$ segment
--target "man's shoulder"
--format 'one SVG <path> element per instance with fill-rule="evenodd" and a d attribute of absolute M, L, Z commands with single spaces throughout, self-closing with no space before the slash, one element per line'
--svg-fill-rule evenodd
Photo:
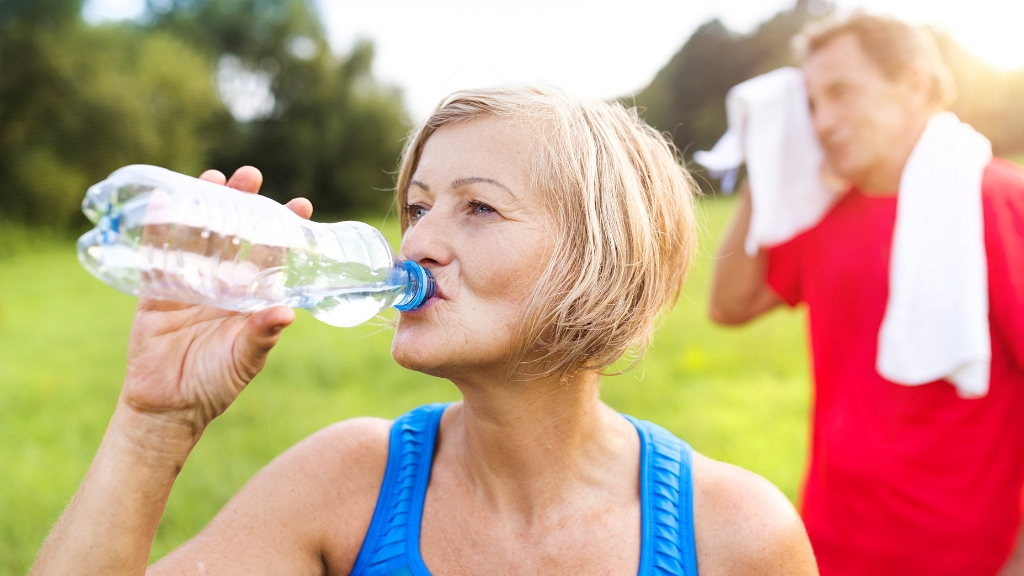
<path fill-rule="evenodd" d="M 992 160 L 986 168 L 983 178 L 982 189 L 983 200 L 988 203 L 995 202 L 997 203 L 1024 199 L 1024 167 L 1005 159 L 996 157 Z"/>

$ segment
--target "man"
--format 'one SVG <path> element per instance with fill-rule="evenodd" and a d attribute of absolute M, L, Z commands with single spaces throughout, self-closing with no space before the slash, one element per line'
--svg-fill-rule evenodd
<path fill-rule="evenodd" d="M 952 92 L 950 76 L 930 37 L 898 21 L 860 15 L 803 33 L 803 69 L 815 132 L 824 151 L 827 170 L 850 188 L 815 227 L 782 244 L 748 257 L 742 248 L 752 214 L 748 190 L 741 193 L 734 221 L 720 248 L 710 305 L 711 319 L 723 324 L 742 324 L 783 303 L 808 305 L 815 388 L 812 443 L 801 509 L 823 575 L 961 575 L 1024 574 L 1024 547 L 1017 541 L 1024 470 L 1024 170 L 997 158 L 984 169 L 982 195 L 992 357 L 988 394 L 980 398 L 963 399 L 947 380 L 907 387 L 886 380 L 875 370 L 879 336 L 889 292 L 889 268 L 899 185 L 904 166 L 930 118 L 949 104 Z"/>

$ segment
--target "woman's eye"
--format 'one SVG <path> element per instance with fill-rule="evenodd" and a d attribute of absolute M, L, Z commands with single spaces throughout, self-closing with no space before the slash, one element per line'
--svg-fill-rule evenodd
<path fill-rule="evenodd" d="M 497 212 L 493 208 L 485 204 L 476 201 L 472 201 L 467 204 L 472 215 L 487 215 L 492 214 Z"/>
<path fill-rule="evenodd" d="M 425 216 L 428 210 L 427 208 L 421 205 L 411 205 L 406 208 L 409 219 L 414 222 Z"/>

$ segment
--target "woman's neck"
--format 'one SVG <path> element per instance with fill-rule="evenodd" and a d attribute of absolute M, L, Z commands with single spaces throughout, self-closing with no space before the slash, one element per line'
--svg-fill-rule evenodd
<path fill-rule="evenodd" d="M 466 401 L 444 415 L 437 459 L 445 458 L 461 469 L 469 489 L 497 512 L 530 516 L 534 512 L 588 488 L 636 483 L 639 458 L 639 439 L 633 425 L 602 403 L 599 397 L 599 375 L 587 373 L 566 380 L 546 379 L 487 385 L 458 384 Z"/>

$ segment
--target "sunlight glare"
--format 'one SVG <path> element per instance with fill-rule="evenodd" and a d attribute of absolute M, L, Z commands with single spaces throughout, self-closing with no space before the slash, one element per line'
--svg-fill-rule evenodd
<path fill-rule="evenodd" d="M 843 13 L 860 8 L 870 13 L 896 17 L 916 25 L 926 25 L 947 33 L 971 54 L 1001 71 L 1024 69 L 1024 36 L 1021 32 L 1021 25 L 1024 21 L 1024 3 L 1019 0 L 973 0 L 969 2 L 943 2 L 932 0 L 835 0 Z"/>
<path fill-rule="evenodd" d="M 968 51 L 988 64 L 1003 71 L 1007 71 L 1024 68 L 1024 37 L 1021 33 L 1020 26 L 1024 21 L 1024 4 L 1008 3 L 1001 8 L 998 16 L 989 21 L 982 22 L 976 19 L 961 22 L 950 26 L 949 31 L 964 47 Z"/>

